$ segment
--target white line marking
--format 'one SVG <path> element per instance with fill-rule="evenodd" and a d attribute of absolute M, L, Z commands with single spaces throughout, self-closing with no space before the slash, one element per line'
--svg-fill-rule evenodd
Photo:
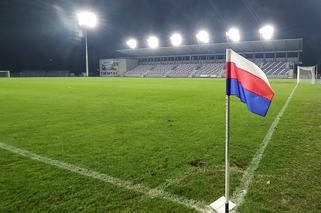
<path fill-rule="evenodd" d="M 179 175 L 177 175 L 177 177 L 165 180 L 165 182 L 159 185 L 157 188 L 164 190 L 168 187 L 175 184 L 178 184 L 185 179 L 194 174 L 199 173 L 211 173 L 209 174 L 220 172 L 224 172 L 225 170 L 224 166 L 216 166 L 214 167 L 191 167 L 187 170 Z M 244 170 L 242 170 L 237 167 L 230 167 L 230 171 L 232 172 L 239 173 L 244 173 Z"/>
<path fill-rule="evenodd" d="M 248 191 L 249 187 L 253 180 L 254 174 L 259 165 L 262 158 L 265 150 L 270 141 L 275 130 L 278 124 L 288 105 L 292 98 L 295 91 L 298 86 L 298 83 L 293 89 L 291 93 L 280 111 L 274 120 L 266 134 L 259 148 L 253 158 L 249 166 L 245 171 L 242 178 L 240 185 L 236 188 L 235 192 L 233 193 L 232 200 L 237 203 L 236 209 L 241 205 L 244 200 L 244 198 Z M 234 212 L 236 212 L 235 208 Z"/>
<path fill-rule="evenodd" d="M 197 201 L 182 197 L 166 192 L 160 188 L 150 188 L 145 186 L 141 184 L 134 184 L 130 181 L 126 181 L 101 173 L 88 169 L 71 164 L 55 160 L 32 153 L 26 150 L 21 149 L 4 143 L 0 143 L 0 148 L 22 156 L 54 166 L 85 176 L 89 177 L 123 188 L 147 195 L 148 196 L 153 198 L 156 197 L 164 199 L 172 202 L 177 203 L 196 210 L 200 212 L 212 212 L 214 211 L 202 202 Z M 258 150 L 252 160 L 249 166 L 245 171 L 242 178 L 241 183 L 236 189 L 233 195 L 232 200 L 236 202 L 237 204 L 236 208 L 241 205 L 252 181 L 253 181 L 254 174 L 263 156 L 265 150 L 270 141 L 275 130 L 278 124 L 280 119 L 284 113 L 295 91 L 298 86 L 298 83 L 292 91 L 286 102 L 271 125 L 260 146 Z M 235 210 L 232 212 L 236 212 L 236 209 Z"/>
<path fill-rule="evenodd" d="M 88 169 L 71 164 L 52 159 L 45 157 L 39 155 L 4 143 L 0 143 L 0 148 L 27 158 L 34 160 L 39 161 L 46 164 L 58 167 L 62 169 L 99 180 L 113 185 L 133 191 L 144 194 L 152 198 L 160 198 L 182 205 L 192 209 L 194 209 L 200 212 L 212 212 L 206 205 L 201 202 L 189 199 L 165 192 L 164 190 L 157 188 L 150 188 L 145 186 L 141 184 L 134 184 L 130 181 L 126 181 L 101 173 Z"/>

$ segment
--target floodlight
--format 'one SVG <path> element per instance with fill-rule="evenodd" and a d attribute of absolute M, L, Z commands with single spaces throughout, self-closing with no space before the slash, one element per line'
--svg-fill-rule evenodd
<path fill-rule="evenodd" d="M 183 40 L 182 36 L 178 33 L 173 33 L 175 34 L 172 34 L 170 38 L 172 45 L 176 47 L 181 45 Z"/>
<path fill-rule="evenodd" d="M 226 34 L 227 38 L 232 41 L 235 42 L 236 42 L 240 41 L 240 33 L 238 29 L 236 28 L 232 28 L 230 29 L 226 32 Z"/>
<path fill-rule="evenodd" d="M 274 27 L 271 25 L 267 25 L 263 26 L 263 27 L 259 29 L 259 32 L 261 36 L 264 40 L 271 40 L 273 38 L 274 32 Z"/>
<path fill-rule="evenodd" d="M 137 46 L 137 40 L 132 38 L 130 39 L 125 43 L 130 47 L 128 48 L 135 49 Z"/>
<path fill-rule="evenodd" d="M 94 28 L 97 24 L 97 17 L 93 12 L 87 11 L 82 11 L 78 13 L 77 12 L 78 23 L 81 28 L 82 26 L 85 36 L 86 56 L 86 75 L 88 78 L 89 74 L 89 69 L 88 54 L 88 50 L 87 33 L 87 29 L 90 28 Z"/>
<path fill-rule="evenodd" d="M 94 13 L 87 11 L 81 11 L 83 12 L 79 12 L 77 15 L 78 20 L 78 24 L 82 27 L 90 28 L 94 28 L 97 24 L 97 17 Z"/>
<path fill-rule="evenodd" d="M 209 43 L 209 34 L 208 32 L 204 30 L 200 30 L 196 35 L 196 37 L 198 41 L 198 42 L 203 43 Z"/>
<path fill-rule="evenodd" d="M 157 37 L 155 36 L 150 36 L 147 40 L 148 45 L 150 48 L 155 49 L 159 47 L 159 41 Z"/>

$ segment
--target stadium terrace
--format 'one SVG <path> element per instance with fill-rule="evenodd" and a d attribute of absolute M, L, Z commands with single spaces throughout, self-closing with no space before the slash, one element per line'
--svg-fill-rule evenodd
<path fill-rule="evenodd" d="M 257 64 L 266 74 L 268 77 L 277 78 L 294 78 L 294 70 L 296 66 L 302 64 L 301 56 L 303 51 L 303 39 L 288 39 L 265 41 L 246 41 L 238 42 L 216 43 L 203 44 L 185 45 L 178 47 L 160 47 L 156 49 L 146 48 L 134 48 L 118 50 L 124 57 L 113 59 L 100 59 L 100 76 L 105 77 L 117 76 L 132 77 L 201 77 L 218 78 L 225 77 L 225 52 L 226 48 L 231 48 Z"/>

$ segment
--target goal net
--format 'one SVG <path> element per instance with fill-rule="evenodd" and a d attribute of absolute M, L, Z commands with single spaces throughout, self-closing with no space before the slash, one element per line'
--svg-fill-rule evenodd
<path fill-rule="evenodd" d="M 315 74 L 316 70 L 316 66 L 305 66 L 307 67 L 298 66 L 297 69 L 297 83 L 302 82 L 309 82 L 313 84 L 315 84 L 316 75 Z"/>
<path fill-rule="evenodd" d="M 10 71 L 1 71 L 0 69 L 0 78 L 3 77 L 10 77 Z"/>

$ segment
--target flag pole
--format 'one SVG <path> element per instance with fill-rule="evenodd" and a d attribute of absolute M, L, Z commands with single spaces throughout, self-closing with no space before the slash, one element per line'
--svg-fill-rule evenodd
<path fill-rule="evenodd" d="M 209 205 L 209 206 L 217 212 L 222 212 L 229 213 L 229 211 L 236 207 L 235 203 L 231 202 L 230 199 L 230 149 L 229 151 L 230 145 L 230 97 L 231 93 L 230 88 L 231 90 L 230 80 L 229 80 L 231 76 L 231 66 L 232 50 L 230 49 L 226 49 L 226 107 L 225 116 L 226 120 L 225 127 L 225 196 L 223 196 L 218 199 Z"/>
<path fill-rule="evenodd" d="M 229 94 L 226 94 L 226 120 L 225 139 L 225 213 L 229 213 L 229 200 L 230 182 L 230 168 L 229 157 L 229 141 L 230 121 L 230 98 Z M 226 52 L 226 61 L 230 61 L 231 56 L 231 52 L 230 49 L 227 49 Z M 227 73 L 229 70 L 227 66 L 226 67 L 226 76 L 228 76 L 228 73 Z"/>
<path fill-rule="evenodd" d="M 226 95 L 226 132 L 225 151 L 225 213 L 228 213 L 229 211 L 229 181 L 230 177 L 229 152 L 229 130 L 230 112 L 230 96 L 228 95 Z"/>

